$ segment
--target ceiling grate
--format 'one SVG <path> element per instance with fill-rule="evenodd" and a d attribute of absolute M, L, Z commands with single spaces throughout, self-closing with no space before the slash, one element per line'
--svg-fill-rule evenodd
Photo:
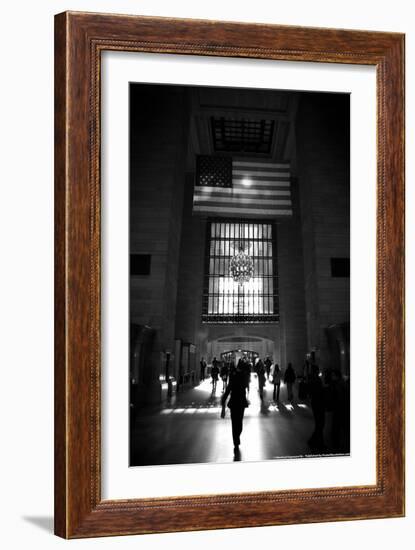
<path fill-rule="evenodd" d="M 272 142 L 274 131 L 274 121 L 265 119 L 259 120 L 256 119 L 238 118 L 211 117 L 211 125 L 214 148 L 215 152 L 227 152 L 257 154 L 269 154 L 271 151 Z"/>

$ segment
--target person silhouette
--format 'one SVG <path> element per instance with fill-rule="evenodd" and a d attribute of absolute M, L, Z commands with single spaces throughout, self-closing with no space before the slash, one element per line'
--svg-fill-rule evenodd
<path fill-rule="evenodd" d="M 271 371 L 272 362 L 269 356 L 268 355 L 264 361 L 264 365 L 266 373 L 267 380 L 269 380 Z"/>
<path fill-rule="evenodd" d="M 245 359 L 247 358 L 240 358 L 238 362 L 237 366 L 242 372 L 244 376 L 245 381 L 248 393 L 249 394 L 250 383 L 251 379 L 251 368 L 250 363 Z"/>
<path fill-rule="evenodd" d="M 257 363 L 255 368 L 257 373 L 258 379 L 258 388 L 261 401 L 262 400 L 263 400 L 264 391 L 264 387 L 266 382 L 265 369 L 264 364 L 261 359 L 258 359 Z"/>
<path fill-rule="evenodd" d="M 207 366 L 206 362 L 202 356 L 200 363 L 200 380 L 203 381 L 205 380 L 205 376 L 206 366 Z"/>
<path fill-rule="evenodd" d="M 216 388 L 219 375 L 219 369 L 218 362 L 215 357 L 212 362 L 211 374 L 212 382 L 212 393 L 216 393 Z"/>
<path fill-rule="evenodd" d="M 311 448 L 319 450 L 324 450 L 324 441 L 323 432 L 325 424 L 325 398 L 323 385 L 320 376 L 319 367 L 314 364 L 311 368 L 311 372 L 309 388 L 311 400 L 311 408 L 313 413 L 314 423 L 314 430 L 308 442 Z"/>
<path fill-rule="evenodd" d="M 228 406 L 231 412 L 232 434 L 235 454 L 239 452 L 240 438 L 243 428 L 243 420 L 245 408 L 249 405 L 246 397 L 247 385 L 246 375 L 244 371 L 242 362 L 238 362 L 235 373 L 230 378 L 228 385 L 225 392 L 222 397 L 222 416 L 223 418 L 227 399 L 230 394 Z"/>
<path fill-rule="evenodd" d="M 280 393 L 281 375 L 281 370 L 278 364 L 279 363 L 275 363 L 273 371 L 273 384 L 274 388 L 273 393 L 273 400 L 277 402 L 279 402 Z"/>
<path fill-rule="evenodd" d="M 286 369 L 284 377 L 284 383 L 286 383 L 287 387 L 287 394 L 288 400 L 291 404 L 293 401 L 293 385 L 296 379 L 296 375 L 291 363 L 288 363 L 287 369 Z"/>
<path fill-rule="evenodd" d="M 223 384 L 222 389 L 223 393 L 225 391 L 227 386 L 229 373 L 229 368 L 227 363 L 225 361 L 220 370 L 220 375 Z"/>

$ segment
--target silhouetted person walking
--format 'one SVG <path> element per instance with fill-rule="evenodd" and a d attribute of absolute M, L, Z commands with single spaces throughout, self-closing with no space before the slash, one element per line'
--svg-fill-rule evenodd
<path fill-rule="evenodd" d="M 288 399 L 291 404 L 293 401 L 293 385 L 295 381 L 296 377 L 296 375 L 291 363 L 288 363 L 288 365 L 284 375 L 284 383 L 286 383 L 287 387 L 287 388 Z"/>
<path fill-rule="evenodd" d="M 240 369 L 243 373 L 248 393 L 249 393 L 250 382 L 251 378 L 251 368 L 250 364 L 246 359 L 242 358 L 238 360 L 237 369 Z"/>
<path fill-rule="evenodd" d="M 256 370 L 258 378 L 258 386 L 260 398 L 262 401 L 263 397 L 263 393 L 266 380 L 265 375 L 265 369 L 264 364 L 261 359 L 259 359 L 256 364 Z"/>
<path fill-rule="evenodd" d="M 206 366 L 207 366 L 206 362 L 202 356 L 200 363 L 200 380 L 203 381 L 205 380 L 205 376 Z"/>
<path fill-rule="evenodd" d="M 333 370 L 331 381 L 329 388 L 331 398 L 333 417 L 331 435 L 333 447 L 335 451 L 344 452 L 349 450 L 349 432 L 348 426 L 349 408 L 349 398 L 346 384 L 339 370 Z"/>
<path fill-rule="evenodd" d="M 211 374 L 212 382 L 212 393 L 216 392 L 216 388 L 219 375 L 219 371 L 218 362 L 215 357 L 212 362 Z"/>
<path fill-rule="evenodd" d="M 227 386 L 229 372 L 229 368 L 227 363 L 224 363 L 220 370 L 220 374 L 223 384 L 222 391 L 225 391 Z"/>
<path fill-rule="evenodd" d="M 273 375 L 273 384 L 274 388 L 273 393 L 273 400 L 279 402 L 280 393 L 281 375 L 281 370 L 277 362 L 274 366 Z"/>
<path fill-rule="evenodd" d="M 320 450 L 324 448 L 323 432 L 325 423 L 325 408 L 324 389 L 319 373 L 319 369 L 317 365 L 312 365 L 309 383 L 309 391 L 311 399 L 311 407 L 313 414 L 315 426 L 314 432 L 308 441 L 309 445 L 313 448 Z"/>
<path fill-rule="evenodd" d="M 223 418 L 226 404 L 226 398 L 230 395 L 228 406 L 231 412 L 232 432 L 234 451 L 237 453 L 239 449 L 241 435 L 243 427 L 243 421 L 244 411 L 248 404 L 246 394 L 247 387 L 246 382 L 246 376 L 243 370 L 241 361 L 239 361 L 236 370 L 230 379 L 226 390 L 222 398 L 222 405 L 223 409 L 222 414 Z"/>
<path fill-rule="evenodd" d="M 231 360 L 229 367 L 229 381 L 235 373 L 236 371 L 236 367 L 234 362 L 232 361 Z"/>
<path fill-rule="evenodd" d="M 268 356 L 267 356 L 264 362 L 264 365 L 267 378 L 269 380 L 271 370 L 272 362 Z"/>

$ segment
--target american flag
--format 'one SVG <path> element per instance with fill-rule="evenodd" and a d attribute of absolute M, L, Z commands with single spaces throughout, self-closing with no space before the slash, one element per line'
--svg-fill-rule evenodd
<path fill-rule="evenodd" d="M 227 181 L 226 171 L 222 167 L 218 168 L 218 157 L 211 157 L 212 161 L 211 166 L 206 160 L 210 157 L 204 157 L 202 168 L 198 169 L 194 188 L 193 207 L 193 213 L 205 216 L 242 217 L 258 217 L 277 218 L 292 216 L 292 207 L 290 183 L 290 163 L 276 163 L 264 161 L 233 160 L 225 159 L 232 163 L 232 169 L 227 172 L 231 175 Z"/>

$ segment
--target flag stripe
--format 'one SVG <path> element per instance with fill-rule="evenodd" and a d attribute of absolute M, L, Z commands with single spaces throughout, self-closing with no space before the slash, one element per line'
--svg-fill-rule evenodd
<path fill-rule="evenodd" d="M 254 196 L 261 195 L 265 197 L 267 196 L 271 197 L 276 196 L 290 196 L 291 194 L 289 190 L 285 189 L 277 189 L 273 190 L 267 189 L 261 189 L 261 190 L 249 188 L 239 189 L 230 188 L 212 187 L 202 186 L 204 187 L 196 187 L 194 193 L 194 197 L 200 197 L 227 196 L 230 198 L 236 198 L 239 196 Z"/>
<path fill-rule="evenodd" d="M 290 168 L 290 164 L 286 163 L 272 163 L 258 162 L 240 161 L 234 160 L 232 164 L 236 167 L 257 168 L 263 168 L 265 167 L 275 169 L 282 169 L 289 170 Z"/>
<path fill-rule="evenodd" d="M 253 204 L 262 205 L 291 205 L 291 199 L 282 200 L 260 199 L 256 197 L 254 198 L 245 198 L 239 197 L 236 199 L 231 199 L 232 203 L 228 197 L 217 197 L 213 198 L 195 197 L 195 204 L 209 206 L 207 205 L 219 204 L 240 205 L 244 204 L 249 205 L 255 205 Z"/>
<path fill-rule="evenodd" d="M 273 179 L 284 178 L 290 178 L 290 172 L 277 172 L 273 170 L 256 170 L 233 170 L 232 173 L 233 176 L 240 176 L 260 178 L 269 178 Z"/>
<path fill-rule="evenodd" d="M 290 180 L 252 180 L 248 183 L 245 178 L 238 179 L 240 178 L 233 178 L 232 183 L 234 187 L 241 187 L 248 188 L 253 186 L 256 188 L 261 186 L 266 187 L 276 187 L 274 188 L 283 187 L 290 187 Z"/>
<path fill-rule="evenodd" d="M 221 214 L 226 216 L 234 214 L 260 215 L 263 216 L 275 216 L 276 214 L 281 215 L 292 215 L 292 209 L 267 209 L 259 208 L 261 209 L 249 208 L 227 207 L 206 207 L 194 206 L 194 211 L 201 211 L 207 215 L 217 215 Z"/>

